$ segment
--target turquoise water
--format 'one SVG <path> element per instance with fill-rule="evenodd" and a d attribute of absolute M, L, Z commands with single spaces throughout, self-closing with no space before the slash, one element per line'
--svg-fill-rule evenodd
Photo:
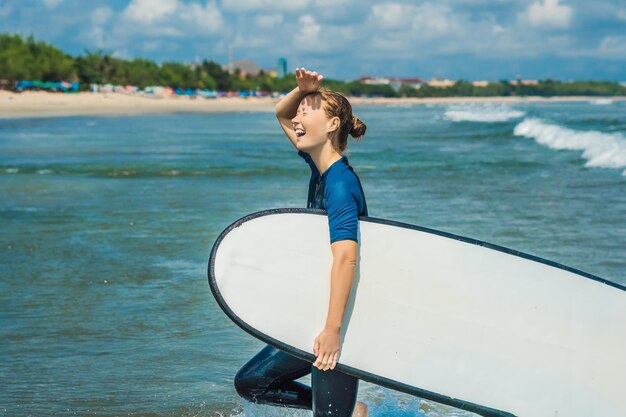
<path fill-rule="evenodd" d="M 232 376 L 263 345 L 230 322 L 211 298 L 206 279 L 206 263 L 214 238 L 231 222 L 252 212 L 273 207 L 305 207 L 309 170 L 279 129 L 272 112 L 208 115 L 184 114 L 132 117 L 74 117 L 43 119 L 0 120 L 0 336 L 0 414 L 48 416 L 73 415 L 225 416 L 306 415 L 310 413 L 250 405 L 235 395 Z M 626 102 L 552 103 L 497 105 L 360 106 L 354 112 L 369 125 L 364 142 L 351 144 L 349 159 L 361 179 L 371 215 L 445 230 L 521 250 L 626 284 Z M 466 416 L 471 415 L 362 382 L 359 398 L 369 404 L 372 416 Z"/>

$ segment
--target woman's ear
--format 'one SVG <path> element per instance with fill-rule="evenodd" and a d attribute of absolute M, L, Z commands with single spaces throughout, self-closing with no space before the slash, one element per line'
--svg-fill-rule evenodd
<path fill-rule="evenodd" d="M 339 117 L 335 116 L 329 120 L 327 129 L 327 133 L 330 133 L 335 131 L 339 129 L 340 125 L 340 121 Z"/>

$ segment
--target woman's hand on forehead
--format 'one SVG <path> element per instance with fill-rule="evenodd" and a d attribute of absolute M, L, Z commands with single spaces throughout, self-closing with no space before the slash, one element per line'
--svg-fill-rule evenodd
<path fill-rule="evenodd" d="M 318 91 L 321 82 L 324 76 L 314 71 L 308 71 L 304 68 L 296 68 L 295 72 L 296 76 L 296 80 L 299 88 L 301 92 L 306 93 L 312 93 Z"/>

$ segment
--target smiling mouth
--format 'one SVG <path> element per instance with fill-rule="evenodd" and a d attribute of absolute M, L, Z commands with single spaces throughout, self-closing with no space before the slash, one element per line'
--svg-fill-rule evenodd
<path fill-rule="evenodd" d="M 297 129 L 295 129 L 295 133 L 297 137 L 301 137 L 305 135 L 305 131 L 303 129 L 299 128 Z"/>

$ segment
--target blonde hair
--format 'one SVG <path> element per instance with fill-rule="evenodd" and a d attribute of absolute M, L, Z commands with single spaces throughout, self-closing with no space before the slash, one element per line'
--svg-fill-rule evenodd
<path fill-rule="evenodd" d="M 322 87 L 317 92 L 311 94 L 319 94 L 323 100 L 325 113 L 329 118 L 338 117 L 340 121 L 340 125 L 338 129 L 331 133 L 331 140 L 333 147 L 343 153 L 347 147 L 348 134 L 356 140 L 361 140 L 366 130 L 366 125 L 357 117 L 352 114 L 352 107 L 347 98 L 342 94 L 326 88 Z"/>

